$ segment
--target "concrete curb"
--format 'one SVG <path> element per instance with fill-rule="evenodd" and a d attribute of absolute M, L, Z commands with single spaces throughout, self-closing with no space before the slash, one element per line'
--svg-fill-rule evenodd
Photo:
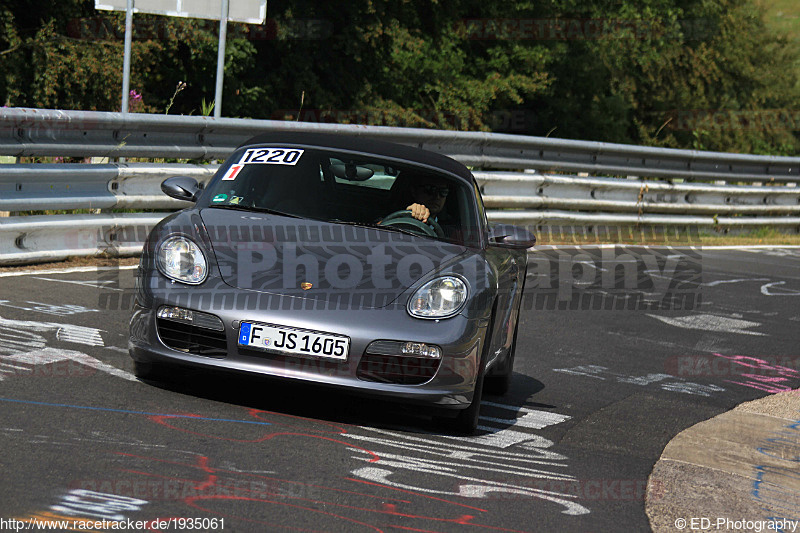
<path fill-rule="evenodd" d="M 800 388 L 742 404 L 730 411 L 686 429 L 669 442 L 649 477 L 645 509 L 654 532 L 698 531 L 800 531 L 800 414 Z"/>

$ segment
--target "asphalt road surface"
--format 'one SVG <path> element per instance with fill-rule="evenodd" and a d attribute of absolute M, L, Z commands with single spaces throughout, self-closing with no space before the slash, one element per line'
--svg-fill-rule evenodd
<path fill-rule="evenodd" d="M 134 268 L 63 272 L 3 273 L 0 278 L 0 480 L 0 529 L 13 529 L 11 520 L 111 520 L 156 531 L 459 531 L 639 531 L 649 529 L 644 503 L 649 474 L 667 442 L 680 431 L 748 400 L 800 386 L 800 249 L 691 250 L 620 248 L 542 249 L 531 254 L 513 385 L 507 396 L 484 397 L 481 430 L 472 438 L 444 435 L 423 409 L 370 400 L 307 385 L 193 371 L 177 373 L 169 384 L 135 380 L 127 350 L 127 330 L 135 272 Z M 72 522 L 70 527 L 92 531 L 103 524 Z M 651 497 L 658 497 L 658 479 L 651 480 Z"/>

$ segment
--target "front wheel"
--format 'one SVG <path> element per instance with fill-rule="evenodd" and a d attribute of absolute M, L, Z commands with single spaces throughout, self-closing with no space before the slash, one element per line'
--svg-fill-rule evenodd
<path fill-rule="evenodd" d="M 442 420 L 447 429 L 454 433 L 464 435 L 472 435 L 477 429 L 483 392 L 485 376 L 485 366 L 486 357 L 491 345 L 491 328 L 493 323 L 493 319 L 487 328 L 487 337 L 484 344 L 483 353 L 478 363 L 475 386 L 472 401 L 468 407 L 458 412 L 455 418 L 449 418 Z M 497 316 L 493 309 L 492 317 Z"/>
<path fill-rule="evenodd" d="M 484 380 L 482 372 L 477 378 L 472 402 L 468 408 L 461 410 L 455 418 L 449 420 L 449 428 L 452 432 L 463 435 L 472 435 L 477 429 L 479 419 L 480 407 L 482 396 Z"/>
<path fill-rule="evenodd" d="M 168 370 L 166 366 L 161 364 L 138 361 L 134 360 L 133 374 L 140 380 L 157 381 L 165 381 L 168 376 Z"/>
<path fill-rule="evenodd" d="M 514 361 L 517 342 L 517 335 L 519 328 L 519 316 L 518 314 L 511 346 L 507 355 L 503 371 L 500 373 L 486 377 L 486 384 L 487 392 L 492 395 L 502 396 L 506 394 L 510 388 L 513 376 Z"/>
<path fill-rule="evenodd" d="M 512 380 L 515 356 L 517 345 L 517 339 L 522 308 L 522 299 L 524 296 L 524 288 L 527 277 L 527 266 L 523 277 L 523 281 L 519 304 L 517 308 L 517 316 L 515 322 L 511 345 L 501 372 L 486 377 L 486 389 L 489 394 L 501 396 L 505 395 L 509 391 Z"/>

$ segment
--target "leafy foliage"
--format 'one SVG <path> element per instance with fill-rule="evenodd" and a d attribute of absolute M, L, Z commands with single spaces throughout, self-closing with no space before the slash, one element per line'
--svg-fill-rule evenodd
<path fill-rule="evenodd" d="M 355 0 L 344 4 L 311 0 L 269 0 L 269 20 L 261 27 L 229 23 L 222 111 L 225 116 L 325 121 L 504 132 L 605 141 L 757 153 L 800 154 L 800 86 L 797 67 L 800 55 L 794 40 L 765 26 L 764 13 L 753 0 L 634 0 L 496 1 L 459 0 L 416 2 L 405 0 Z M 7 0 L 0 9 L 0 103 L 13 106 L 117 111 L 120 105 L 124 14 L 95 11 L 93 0 Z M 214 98 L 218 22 L 190 20 L 136 14 L 130 87 L 138 92 L 137 113 L 206 114 Z"/>

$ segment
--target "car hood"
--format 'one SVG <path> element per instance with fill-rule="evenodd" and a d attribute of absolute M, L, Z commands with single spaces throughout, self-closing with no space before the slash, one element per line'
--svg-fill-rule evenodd
<path fill-rule="evenodd" d="M 220 274 L 226 284 L 243 290 L 329 302 L 333 300 L 341 305 L 374 308 L 387 306 L 422 278 L 455 262 L 469 250 L 465 247 L 417 236 L 373 228 L 295 218 L 263 213 L 206 208 L 199 211 L 211 243 Z"/>

